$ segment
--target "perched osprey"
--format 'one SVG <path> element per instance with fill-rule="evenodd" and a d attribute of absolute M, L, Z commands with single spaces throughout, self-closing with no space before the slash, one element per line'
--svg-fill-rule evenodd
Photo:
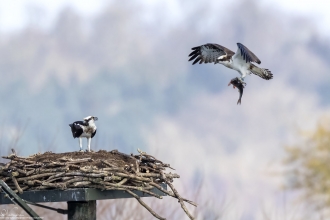
<path fill-rule="evenodd" d="M 95 136 L 97 128 L 95 124 L 95 121 L 99 119 L 98 118 L 93 116 L 87 116 L 87 117 L 82 120 L 84 121 L 76 121 L 69 125 L 71 128 L 72 134 L 74 138 L 79 138 L 80 151 L 84 151 L 82 149 L 82 138 L 85 137 L 87 138 L 88 144 L 88 151 L 90 152 L 91 137 L 92 138 Z"/>
<path fill-rule="evenodd" d="M 209 43 L 196 47 L 191 48 L 194 51 L 189 54 L 190 58 L 189 61 L 193 61 L 193 65 L 199 62 L 199 64 L 204 63 L 212 63 L 216 64 L 218 63 L 222 64 L 227 67 L 239 72 L 241 76 L 239 79 L 240 82 L 245 85 L 244 80 L 245 76 L 252 73 L 266 80 L 272 79 L 273 75 L 268 69 L 260 68 L 251 63 L 253 62 L 258 64 L 262 63 L 257 56 L 241 43 L 237 43 L 238 47 L 236 54 L 232 51 L 218 44 Z"/>

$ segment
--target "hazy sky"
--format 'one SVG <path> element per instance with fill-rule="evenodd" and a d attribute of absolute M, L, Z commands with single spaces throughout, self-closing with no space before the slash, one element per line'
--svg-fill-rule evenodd
<path fill-rule="evenodd" d="M 0 0 L 0 32 L 14 31 L 21 28 L 29 22 L 33 22 L 33 20 L 37 20 L 38 24 L 43 27 L 48 27 L 54 20 L 57 14 L 63 7 L 70 6 L 87 17 L 92 16 L 100 10 L 108 1 L 102 0 L 87 1 L 85 0 L 50 0 L 46 1 L 42 0 L 16 0 L 10 1 L 4 0 Z M 330 7 L 330 2 L 326 0 L 307 0 L 303 1 L 297 0 L 261 0 L 260 3 L 268 6 L 272 5 L 289 14 L 306 16 L 316 22 L 323 33 L 326 33 L 330 31 L 330 14 L 327 12 Z M 172 13 L 171 18 L 176 19 L 180 14 L 179 6 L 180 2 L 173 0 L 163 1 L 167 8 L 171 7 Z M 152 8 L 153 4 L 158 4 L 160 1 L 147 0 L 140 3 Z M 222 4 L 221 8 L 225 10 Z M 216 6 L 212 8 L 218 8 Z"/>

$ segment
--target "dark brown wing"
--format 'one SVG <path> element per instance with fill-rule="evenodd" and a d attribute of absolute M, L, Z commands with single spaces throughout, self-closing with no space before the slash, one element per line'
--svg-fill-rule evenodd
<path fill-rule="evenodd" d="M 193 52 L 189 54 L 190 59 L 188 60 L 190 61 L 194 60 L 192 64 L 194 65 L 198 62 L 200 63 L 198 64 L 205 63 L 216 63 L 220 60 L 217 59 L 222 55 L 224 60 L 231 57 L 235 54 L 234 52 L 220 45 L 211 43 L 210 43 L 195 47 L 192 48 Z"/>
<path fill-rule="evenodd" d="M 80 126 L 85 126 L 86 124 L 82 121 L 77 121 L 71 124 L 68 125 L 71 127 L 72 134 L 74 138 L 80 137 L 80 136 L 83 132 L 83 128 Z"/>
<path fill-rule="evenodd" d="M 237 43 L 238 47 L 238 51 L 240 51 L 240 55 L 243 57 L 241 58 L 247 62 L 245 63 L 250 62 L 254 62 L 258 64 L 262 63 L 261 62 L 257 56 L 246 47 L 242 44 L 241 43 Z M 238 55 L 238 52 L 237 53 Z"/>

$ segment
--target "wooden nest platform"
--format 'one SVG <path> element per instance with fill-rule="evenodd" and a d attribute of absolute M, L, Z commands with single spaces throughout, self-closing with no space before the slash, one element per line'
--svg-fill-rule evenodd
<path fill-rule="evenodd" d="M 58 153 L 46 152 L 42 154 L 37 154 L 27 157 L 23 157 L 17 156 L 15 152 L 8 156 L 2 157 L 11 161 L 0 166 L 0 179 L 4 181 L 11 189 L 20 194 L 24 191 L 53 190 L 66 190 L 72 188 L 92 188 L 104 190 L 123 190 L 138 200 L 139 203 L 158 219 L 165 219 L 156 213 L 146 204 L 141 199 L 133 190 L 148 194 L 159 199 L 163 198 L 152 191 L 157 189 L 167 195 L 178 199 L 181 206 L 190 219 L 194 219 L 185 206 L 184 202 L 196 206 L 195 202 L 182 198 L 172 184 L 174 178 L 181 178 L 178 174 L 165 171 L 168 169 L 173 169 L 169 165 L 138 149 L 139 154 L 135 155 L 129 155 L 121 153 L 116 150 L 110 151 L 101 150 L 97 152 L 74 152 Z M 171 192 L 161 186 L 165 184 L 170 187 Z"/>

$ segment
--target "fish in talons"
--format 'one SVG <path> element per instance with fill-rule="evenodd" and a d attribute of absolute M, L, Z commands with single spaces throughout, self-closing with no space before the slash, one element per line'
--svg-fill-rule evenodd
<path fill-rule="evenodd" d="M 235 78 L 234 78 L 229 82 L 228 86 L 233 85 L 234 90 L 236 88 L 238 88 L 239 94 L 239 98 L 237 103 L 238 104 L 236 105 L 241 104 L 241 100 L 243 93 L 243 89 L 245 88 L 244 85 L 238 77 Z"/>

